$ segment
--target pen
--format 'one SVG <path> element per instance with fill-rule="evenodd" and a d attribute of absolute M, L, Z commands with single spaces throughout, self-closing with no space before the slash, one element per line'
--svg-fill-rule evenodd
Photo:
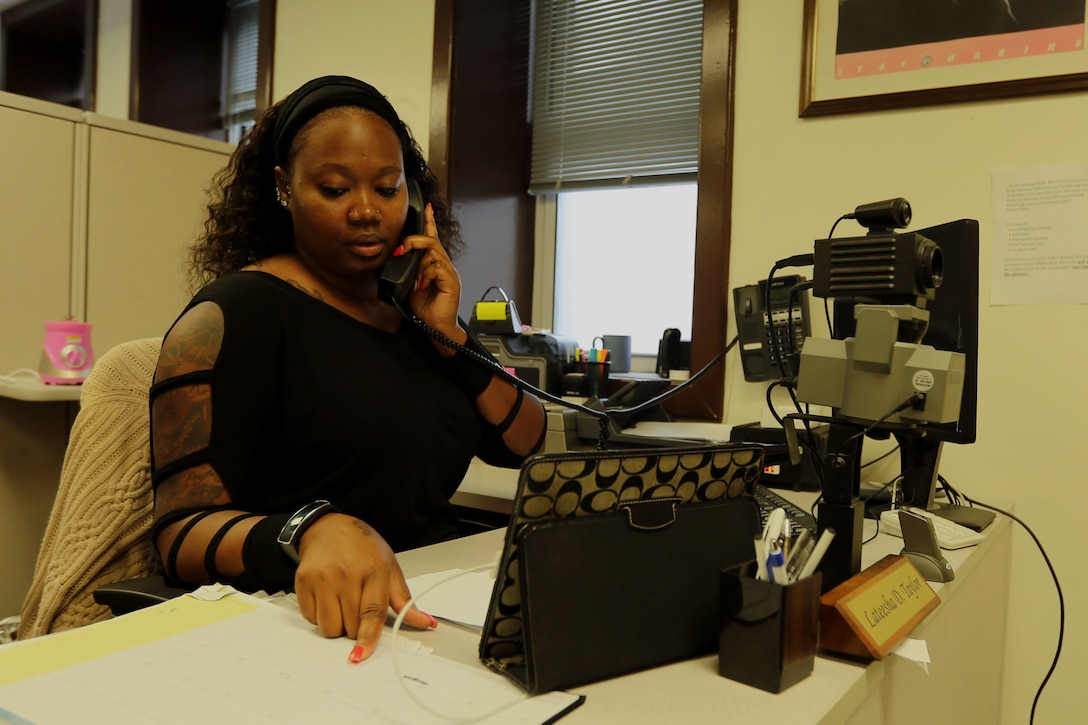
<path fill-rule="evenodd" d="M 769 548 L 772 541 L 777 541 L 782 534 L 783 529 L 786 519 L 785 510 L 779 507 L 774 509 L 768 516 L 763 532 L 763 539 L 765 547 Z"/>
<path fill-rule="evenodd" d="M 835 535 L 835 530 L 831 528 L 827 528 L 822 532 L 804 566 L 798 578 L 801 579 L 808 577 L 815 571 Z"/>
<path fill-rule="evenodd" d="M 767 580 L 766 560 L 767 554 L 767 550 L 762 535 L 754 537 L 755 556 L 757 567 L 756 579 L 763 581 Z"/>
<path fill-rule="evenodd" d="M 784 584 L 788 583 L 784 566 L 784 557 L 781 549 L 776 540 L 772 545 L 767 557 L 767 566 L 770 576 L 771 583 Z"/>
<path fill-rule="evenodd" d="M 786 564 L 787 574 L 789 581 L 796 581 L 799 577 L 798 575 L 816 543 L 810 530 L 806 528 L 802 527 L 800 531 L 792 545 Z"/>

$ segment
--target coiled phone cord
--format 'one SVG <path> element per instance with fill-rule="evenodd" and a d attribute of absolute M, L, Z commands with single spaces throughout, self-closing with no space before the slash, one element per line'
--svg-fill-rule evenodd
<path fill-rule="evenodd" d="M 634 414 L 661 403 L 677 394 L 688 386 L 694 383 L 724 359 L 725 355 L 737 344 L 739 338 L 735 336 L 724 349 L 696 373 L 680 384 L 635 406 L 600 410 L 556 396 L 540 389 L 515 376 L 491 358 L 452 340 L 428 325 L 413 313 L 398 306 L 398 310 L 413 324 L 420 328 L 433 339 L 482 365 L 511 384 L 544 400 L 585 413 L 598 419 L 599 427 L 597 450 L 606 450 L 608 441 L 608 428 L 610 416 Z"/>

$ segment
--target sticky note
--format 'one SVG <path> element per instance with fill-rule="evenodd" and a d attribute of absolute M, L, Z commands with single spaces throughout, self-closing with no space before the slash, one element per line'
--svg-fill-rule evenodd
<path fill-rule="evenodd" d="M 503 301 L 483 302 L 476 302 L 475 312 L 478 320 L 505 320 L 507 316 L 506 314 L 507 302 Z"/>

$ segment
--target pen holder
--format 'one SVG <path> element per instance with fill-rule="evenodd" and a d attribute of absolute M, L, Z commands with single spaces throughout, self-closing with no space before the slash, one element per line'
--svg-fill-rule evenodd
<path fill-rule="evenodd" d="M 720 581 L 720 604 L 719 675 L 774 693 L 779 693 L 808 676 L 813 670 L 819 634 L 821 575 L 817 573 L 787 586 L 755 579 L 756 566 L 753 562 L 740 567 L 722 571 Z"/>
<path fill-rule="evenodd" d="M 609 370 L 612 361 L 596 362 L 581 361 L 576 364 L 576 371 L 584 375 L 584 380 L 582 393 L 587 397 L 600 398 L 607 397 L 608 391 Z"/>

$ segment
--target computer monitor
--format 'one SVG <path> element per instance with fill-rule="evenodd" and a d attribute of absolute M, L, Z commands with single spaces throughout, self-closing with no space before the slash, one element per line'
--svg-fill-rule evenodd
<path fill-rule="evenodd" d="M 976 440 L 977 426 L 978 313 L 979 301 L 979 226 L 976 220 L 962 219 L 913 232 L 934 242 L 940 247 L 943 264 L 943 281 L 925 306 L 930 314 L 928 329 L 920 343 L 941 350 L 963 353 L 965 357 L 965 375 L 958 421 L 944 424 L 922 424 L 913 429 L 893 432 L 900 446 L 903 503 L 940 512 L 934 501 L 942 443 L 969 444 Z M 860 300 L 838 300 L 834 302 L 833 337 L 843 339 L 854 335 L 855 325 L 853 308 Z"/>

